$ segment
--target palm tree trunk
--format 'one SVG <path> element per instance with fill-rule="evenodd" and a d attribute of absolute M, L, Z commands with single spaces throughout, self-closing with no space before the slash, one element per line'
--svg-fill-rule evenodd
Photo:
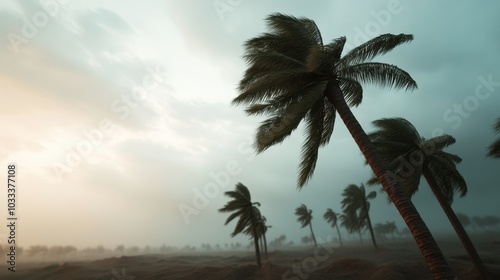
<path fill-rule="evenodd" d="M 313 223 L 309 222 L 310 229 L 312 236 L 312 238 L 316 248 L 318 247 L 317 244 L 316 239 L 312 228 L 312 224 Z"/>
<path fill-rule="evenodd" d="M 435 279 L 454 279 L 454 274 L 444 257 L 444 256 L 428 228 L 422 219 L 414 205 L 409 198 L 403 191 L 400 185 L 393 174 L 385 163 L 348 106 L 343 96 L 341 88 L 336 80 L 332 80 L 327 85 L 324 94 L 333 105 L 360 149 L 375 174 L 386 192 L 404 220 L 414 237 L 416 242 L 420 249 L 427 264 Z"/>
<path fill-rule="evenodd" d="M 340 243 L 341 247 L 343 247 L 342 240 L 338 225 L 337 224 L 335 225 L 338 233 Z"/>
<path fill-rule="evenodd" d="M 252 212 L 251 214 L 251 225 L 254 239 L 254 243 L 256 256 L 256 260 L 259 270 L 261 267 L 261 259 L 260 255 L 258 237 L 257 232 L 255 226 L 255 221 L 253 213 Z M 253 212 L 253 210 L 251 211 Z"/>
<path fill-rule="evenodd" d="M 483 263 L 466 231 L 453 210 L 445 197 L 442 192 L 437 185 L 430 174 L 424 170 L 423 173 L 424 177 L 428 183 L 433 193 L 437 199 L 440 205 L 443 209 L 447 217 L 451 223 L 460 240 L 479 273 L 480 273 L 482 280 L 491 279 L 491 277 L 487 271 Z"/>
<path fill-rule="evenodd" d="M 259 246 L 261 254 L 263 252 L 264 252 L 263 240 L 262 235 L 259 237 Z"/>
<path fill-rule="evenodd" d="M 367 207 L 365 201 L 365 209 L 367 216 L 366 215 L 367 222 L 369 229 L 372 241 L 375 248 L 378 249 L 378 248 L 373 231 L 373 230 L 370 217 L 369 216 Z"/>
<path fill-rule="evenodd" d="M 359 229 L 358 229 L 359 239 L 362 246 L 363 244 L 362 238 L 361 234 L 361 230 Z"/>
<path fill-rule="evenodd" d="M 265 260 L 268 260 L 268 256 L 267 243 L 265 232 L 263 234 L 264 248 L 265 256 Z"/>

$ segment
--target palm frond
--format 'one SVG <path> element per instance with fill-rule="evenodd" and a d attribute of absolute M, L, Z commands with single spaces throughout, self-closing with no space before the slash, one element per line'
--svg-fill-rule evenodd
<path fill-rule="evenodd" d="M 375 127 L 379 129 L 376 133 L 373 133 L 372 140 L 377 140 L 379 137 L 381 142 L 386 141 L 391 141 L 395 142 L 404 143 L 408 145 L 411 143 L 415 145 L 414 147 L 418 147 L 419 141 L 421 137 L 415 127 L 407 120 L 403 118 L 383 118 L 372 122 Z"/>
<path fill-rule="evenodd" d="M 319 83 L 314 86 L 305 92 L 301 100 L 296 103 L 291 105 L 281 112 L 277 112 L 270 118 L 264 121 L 258 129 L 256 137 L 256 148 L 259 153 L 265 150 L 275 144 L 280 143 L 294 131 L 298 126 L 307 113 L 318 99 L 322 97 L 322 89 L 324 89 L 326 82 L 322 83 Z"/>
<path fill-rule="evenodd" d="M 339 77 L 352 79 L 361 82 L 374 84 L 382 87 L 393 88 L 402 88 L 408 90 L 413 90 L 417 88 L 417 84 L 407 72 L 397 67 L 398 66 L 382 63 L 371 62 L 367 63 L 363 63 L 354 65 L 344 68 L 338 72 Z"/>
<path fill-rule="evenodd" d="M 314 172 L 318 156 L 318 150 L 321 145 L 323 136 L 324 128 L 325 110 L 324 105 L 325 103 L 324 98 L 319 98 L 308 112 L 305 118 L 306 124 L 306 139 L 302 147 L 301 160 L 299 168 L 298 185 L 300 189 L 312 176 Z"/>
<path fill-rule="evenodd" d="M 231 102 L 235 105 L 244 104 L 252 104 L 262 102 L 266 102 L 273 99 L 273 98 L 280 97 L 287 94 L 294 93 L 310 85 L 315 79 L 316 74 L 304 72 L 303 70 L 290 69 L 271 73 L 264 76 L 253 76 L 249 84 L 242 88 L 240 88 L 241 93 Z"/>
<path fill-rule="evenodd" d="M 339 80 L 339 84 L 343 94 L 344 94 L 344 98 L 347 103 L 350 107 L 356 107 L 360 104 L 361 104 L 363 96 L 363 89 L 361 85 L 358 81 L 352 79 L 339 77 L 338 80 Z"/>
<path fill-rule="evenodd" d="M 241 183 L 237 183 L 236 186 L 237 191 L 242 194 L 246 201 L 247 200 L 249 203 L 251 200 L 251 196 L 250 192 L 246 186 Z"/>
<path fill-rule="evenodd" d="M 500 158 L 500 139 L 497 139 L 494 143 L 489 146 L 488 150 L 487 155 L 492 158 Z"/>
<path fill-rule="evenodd" d="M 375 56 L 384 54 L 390 51 L 399 45 L 409 42 L 413 40 L 413 35 L 405 34 L 393 35 L 395 34 L 383 34 L 364 43 L 353 49 L 346 54 L 338 63 L 344 67 L 345 67 L 364 62 L 369 61 L 375 57 Z"/>
<path fill-rule="evenodd" d="M 434 152 L 435 151 L 440 151 L 456 142 L 455 138 L 450 135 L 446 134 L 442 134 L 444 135 L 437 136 L 428 140 L 427 139 L 424 143 L 424 148 L 425 146 L 426 150 Z"/>

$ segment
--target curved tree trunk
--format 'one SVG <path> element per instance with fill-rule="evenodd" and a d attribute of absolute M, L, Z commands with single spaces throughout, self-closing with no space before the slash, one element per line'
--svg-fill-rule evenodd
<path fill-rule="evenodd" d="M 309 222 L 310 229 L 312 236 L 312 238 L 316 248 L 318 247 L 317 244 L 316 239 L 312 228 L 312 224 L 313 223 Z"/>
<path fill-rule="evenodd" d="M 343 247 L 343 245 L 341 236 L 338 225 L 337 223 L 336 226 L 335 224 L 338 234 L 341 247 Z"/>
<path fill-rule="evenodd" d="M 428 172 L 424 170 L 423 173 L 424 177 L 428 183 L 434 195 L 437 199 L 440 205 L 444 211 L 447 217 L 451 223 L 460 240 L 472 261 L 474 265 L 480 274 L 483 280 L 490 279 L 491 278 L 475 248 L 466 231 L 448 202 L 442 192 L 436 184 Z"/>
<path fill-rule="evenodd" d="M 348 106 L 344 98 L 340 87 L 337 81 L 333 80 L 327 84 L 324 94 L 334 106 L 361 151 L 386 192 L 409 228 L 427 263 L 427 264 L 435 279 L 454 279 L 454 274 L 444 257 L 440 249 L 426 225 L 408 196 L 404 193 L 394 175 L 390 170 L 364 131 Z"/>
<path fill-rule="evenodd" d="M 368 210 L 365 201 L 365 206 L 366 216 L 367 214 L 366 218 L 367 222 L 371 237 L 373 244 L 376 249 L 378 249 L 378 248 L 373 231 L 371 220 L 369 216 Z"/>
<path fill-rule="evenodd" d="M 255 226 L 255 219 L 253 214 L 253 210 L 252 208 L 251 217 L 251 226 L 253 234 L 254 239 L 254 243 L 256 256 L 256 260 L 259 270 L 261 267 L 261 259 L 260 255 L 258 237 L 257 232 Z"/>

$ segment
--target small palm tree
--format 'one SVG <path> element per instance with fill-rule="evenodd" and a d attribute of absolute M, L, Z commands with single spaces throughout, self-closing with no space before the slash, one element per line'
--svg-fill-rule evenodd
<path fill-rule="evenodd" d="M 348 106 L 357 106 L 361 103 L 363 95 L 362 83 L 373 83 L 391 88 L 417 89 L 416 83 L 407 72 L 393 65 L 370 61 L 375 57 L 386 53 L 400 45 L 411 41 L 414 36 L 405 34 L 384 34 L 358 46 L 342 56 L 346 38 L 340 37 L 325 44 L 315 22 L 306 18 L 298 18 L 277 13 L 269 16 L 266 21 L 271 31 L 246 41 L 244 57 L 249 65 L 239 86 L 240 94 L 233 100 L 233 104 L 247 104 L 246 112 L 250 115 L 266 115 L 270 117 L 258 128 L 255 146 L 258 152 L 262 152 L 268 148 L 283 141 L 298 127 L 301 121 L 305 121 L 306 137 L 303 145 L 299 173 L 298 184 L 301 188 L 313 174 L 317 161 L 319 148 L 329 143 L 332 133 L 337 112 L 371 167 L 410 229 L 432 273 L 439 279 L 452 279 L 453 274 L 440 249 L 412 202 L 403 192 L 396 182 L 390 180 L 391 172 L 370 141 L 365 132 Z"/>
<path fill-rule="evenodd" d="M 500 137 L 493 142 L 488 149 L 488 154 L 486 154 L 490 157 L 500 159 Z M 494 127 L 494 129 L 496 133 L 500 133 L 500 118 L 498 118 Z"/>
<path fill-rule="evenodd" d="M 264 253 L 266 261 L 268 259 L 268 255 L 267 244 L 266 235 L 268 228 L 269 228 L 273 227 L 269 225 L 265 225 L 267 220 L 265 216 L 260 216 L 260 210 L 257 216 L 256 214 L 256 218 L 257 222 L 256 225 L 257 233 L 257 237 L 260 241 L 260 251 Z M 245 234 L 252 236 L 253 236 L 253 234 L 250 227 L 245 230 Z"/>
<path fill-rule="evenodd" d="M 391 237 L 394 241 L 394 233 L 397 232 L 397 228 L 395 222 L 388 222 L 387 220 L 385 225 L 384 225 L 386 229 L 386 233 L 387 231 L 391 236 Z"/>
<path fill-rule="evenodd" d="M 471 224 L 471 220 L 469 216 L 465 214 L 457 212 L 456 211 L 456 215 L 459 220 L 464 227 L 466 228 L 470 226 Z"/>
<path fill-rule="evenodd" d="M 438 136 L 427 140 L 422 137 L 410 122 L 402 118 L 389 118 L 377 120 L 372 123 L 379 129 L 369 135 L 372 141 L 391 167 L 404 190 L 410 198 L 417 192 L 420 182 L 420 177 L 424 177 L 452 225 L 466 250 L 478 270 L 485 280 L 489 277 L 485 267 L 466 231 L 451 207 L 455 191 L 459 192 L 462 197 L 467 193 L 467 185 L 463 177 L 457 169 L 456 165 L 462 161 L 461 157 L 443 151 L 443 149 L 455 143 L 455 139 L 449 135 Z M 380 181 L 374 177 L 369 180 L 368 184 L 376 184 Z"/>
<path fill-rule="evenodd" d="M 339 217 L 340 221 L 341 221 L 340 225 L 344 227 L 348 232 L 350 234 L 354 234 L 352 233 L 357 232 L 359 236 L 360 244 L 363 245 L 363 243 L 361 235 L 361 231 L 366 225 L 358 216 L 358 212 L 346 212 L 344 211 Z"/>
<path fill-rule="evenodd" d="M 336 229 L 338 234 L 341 247 L 343 247 L 342 240 L 338 225 L 338 215 L 330 208 L 328 208 L 323 217 L 332 227 L 336 227 Z"/>
<path fill-rule="evenodd" d="M 344 212 L 349 213 L 358 213 L 360 221 L 366 221 L 371 236 L 372 242 L 375 248 L 378 248 L 373 231 L 371 220 L 369 214 L 370 204 L 369 200 L 373 199 L 377 196 L 375 191 L 370 192 L 367 196 L 363 183 L 359 186 L 352 184 L 345 188 L 342 194 L 345 198 L 341 201 Z"/>
<path fill-rule="evenodd" d="M 312 214 L 312 210 L 308 209 L 306 205 L 302 204 L 301 205 L 301 206 L 297 208 L 296 207 L 295 214 L 298 216 L 297 221 L 301 223 L 301 227 L 303 228 L 307 226 L 311 227 L 310 228 L 312 238 L 316 248 L 317 244 L 315 236 L 313 231 L 312 224 L 311 222 L 313 218 Z"/>
<path fill-rule="evenodd" d="M 226 219 L 225 226 L 234 219 L 238 218 L 236 226 L 231 236 L 233 237 L 240 233 L 245 231 L 246 228 L 250 228 L 254 240 L 256 259 L 258 267 L 261 268 L 261 261 L 258 240 L 257 227 L 257 219 L 261 216 L 256 205 L 260 207 L 260 203 L 251 201 L 251 196 L 248 188 L 241 183 L 237 183 L 235 191 L 231 191 L 225 192 L 225 195 L 232 199 L 223 207 L 219 209 L 219 212 L 227 213 L 228 211 L 233 213 Z"/>

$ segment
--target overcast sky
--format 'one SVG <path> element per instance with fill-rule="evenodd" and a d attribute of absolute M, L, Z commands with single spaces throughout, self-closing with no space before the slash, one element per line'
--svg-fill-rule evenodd
<path fill-rule="evenodd" d="M 49 1 L 2 1 L 0 5 L 0 79 L 2 101 L 0 105 L 0 162 L 5 175 L 7 163 L 16 162 L 18 170 L 18 237 L 20 245 L 28 247 L 35 244 L 89 246 L 149 246 L 237 242 L 248 244 L 247 236 L 229 238 L 235 224 L 223 226 L 227 215 L 216 212 L 229 200 L 222 194 L 241 182 L 250 188 L 253 200 L 261 202 L 261 210 L 272 227 L 268 234 L 268 241 L 282 234 L 296 242 L 309 231 L 301 228 L 293 212 L 302 202 L 312 209 L 317 237 L 326 240 L 334 232 L 321 217 L 328 207 L 340 212 L 341 190 L 349 184 L 365 182 L 371 174 L 359 150 L 339 118 L 330 144 L 321 150 L 314 176 L 300 192 L 296 186 L 302 135 L 300 128 L 281 145 L 255 156 L 251 148 L 255 130 L 263 118 L 245 116 L 242 107 L 231 106 L 230 102 L 238 94 L 236 87 L 245 70 L 242 45 L 244 41 L 266 31 L 263 19 L 271 13 L 279 12 L 315 20 L 326 42 L 341 36 L 347 36 L 346 50 L 382 33 L 407 33 L 415 35 L 414 40 L 377 59 L 404 68 L 417 81 L 419 89 L 413 92 L 391 91 L 366 85 L 363 103 L 353 111 L 367 132 L 372 131 L 371 121 L 385 117 L 404 117 L 414 124 L 425 138 L 444 132 L 453 135 L 458 141 L 448 150 L 464 158 L 459 167 L 470 188 L 466 198 L 456 198 L 453 206 L 457 211 L 477 215 L 495 214 L 499 212 L 500 181 L 499 162 L 485 158 L 485 149 L 494 139 L 492 124 L 500 115 L 500 43 L 498 19 L 500 4 L 495 1 L 423 1 L 399 0 L 359 1 L 256 1 L 234 0 L 100 1 Z M 452 230 L 424 181 L 413 200 L 432 232 Z M 395 220 L 400 228 L 404 224 L 393 205 L 387 204 L 385 194 L 379 193 L 371 209 L 373 223 Z M 0 227 L 0 245 L 7 241 L 6 227 Z M 2 208 L 7 196 L 3 187 L 0 196 Z M 6 220 L 6 208 L 1 209 L 0 218 Z"/>

